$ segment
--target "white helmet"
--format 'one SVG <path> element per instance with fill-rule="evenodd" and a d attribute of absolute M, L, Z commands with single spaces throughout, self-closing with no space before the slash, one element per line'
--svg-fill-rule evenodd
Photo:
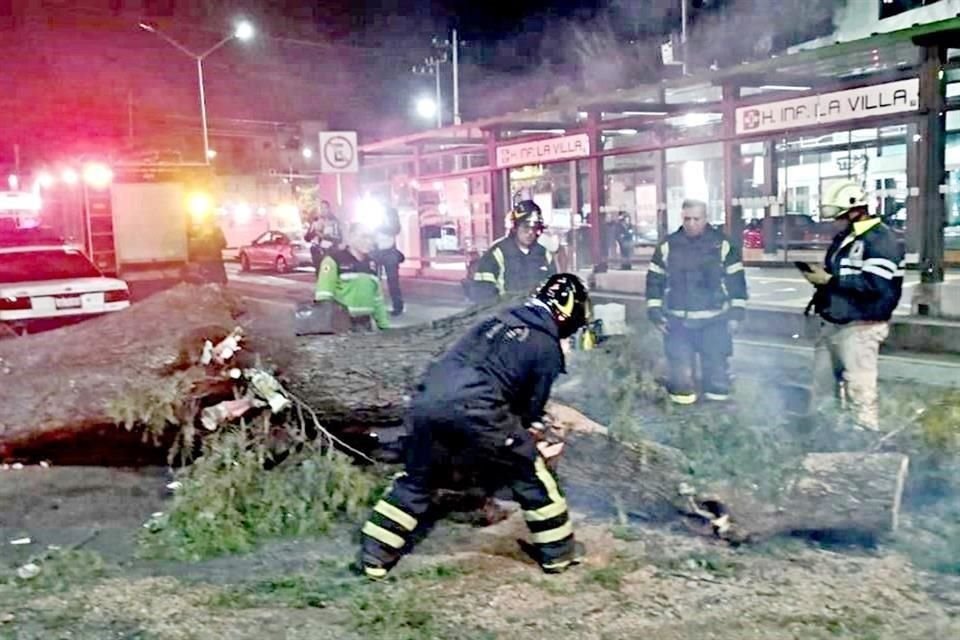
<path fill-rule="evenodd" d="M 868 198 L 866 192 L 858 183 L 851 181 L 838 181 L 829 186 L 822 194 L 820 208 L 821 218 L 825 220 L 832 220 L 847 214 L 851 209 L 868 206 Z"/>

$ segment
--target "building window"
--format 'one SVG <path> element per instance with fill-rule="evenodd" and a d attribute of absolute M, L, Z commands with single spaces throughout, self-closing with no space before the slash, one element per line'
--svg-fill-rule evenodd
<path fill-rule="evenodd" d="M 879 11 L 881 20 L 888 18 L 893 17 L 908 11 L 930 5 L 940 1 L 941 0 L 879 0 L 880 7 Z"/>

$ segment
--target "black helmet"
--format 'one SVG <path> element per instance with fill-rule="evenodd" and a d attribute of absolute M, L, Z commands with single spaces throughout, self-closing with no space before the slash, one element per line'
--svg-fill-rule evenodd
<path fill-rule="evenodd" d="M 561 340 L 570 337 L 590 322 L 592 317 L 592 308 L 588 292 L 582 282 L 577 276 L 567 273 L 551 275 L 548 280 L 539 287 L 534 297 L 548 307 L 558 326 Z"/>
<path fill-rule="evenodd" d="M 540 208 L 533 200 L 521 200 L 515 204 L 510 215 L 511 225 L 513 229 L 521 224 L 528 223 L 539 236 L 544 231 L 545 227 L 543 216 Z"/>

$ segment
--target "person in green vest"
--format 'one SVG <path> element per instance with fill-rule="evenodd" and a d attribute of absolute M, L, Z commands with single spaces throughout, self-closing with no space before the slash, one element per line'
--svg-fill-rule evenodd
<path fill-rule="evenodd" d="M 320 263 L 314 298 L 316 302 L 332 301 L 344 306 L 357 327 L 368 327 L 371 321 L 381 330 L 389 328 L 389 317 L 382 292 L 376 262 L 369 256 L 374 244 L 373 234 L 361 225 L 353 222 L 348 230 L 346 247 L 333 251 L 326 255 Z"/>

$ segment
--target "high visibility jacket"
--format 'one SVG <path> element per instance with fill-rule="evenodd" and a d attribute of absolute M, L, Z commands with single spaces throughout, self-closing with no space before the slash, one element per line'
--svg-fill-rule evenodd
<path fill-rule="evenodd" d="M 894 233 L 877 218 L 868 218 L 854 223 L 849 230 L 837 235 L 828 250 L 824 265 L 825 269 L 834 276 L 827 285 L 818 288 L 814 301 L 816 312 L 827 321 L 837 324 L 845 324 L 858 321 L 888 321 L 898 305 L 901 298 L 905 264 L 903 251 Z"/>
<path fill-rule="evenodd" d="M 474 278 L 471 297 L 478 302 L 491 302 L 508 293 L 526 293 L 531 291 L 549 276 L 557 273 L 552 253 L 537 242 L 526 253 L 520 248 L 511 234 L 494 243 L 478 262 Z"/>
<path fill-rule="evenodd" d="M 389 318 L 383 296 L 375 262 L 370 257 L 360 261 L 347 248 L 330 254 L 321 261 L 315 291 L 315 301 L 332 300 L 344 306 L 352 317 L 371 316 L 379 329 L 389 328 Z"/>
<path fill-rule="evenodd" d="M 709 226 L 699 237 L 690 237 L 681 229 L 672 234 L 656 248 L 648 269 L 646 285 L 647 310 L 660 310 L 668 316 L 680 319 L 687 325 L 695 326 L 723 316 L 741 320 L 745 312 L 748 297 L 744 269 L 740 252 L 723 233 Z"/>

